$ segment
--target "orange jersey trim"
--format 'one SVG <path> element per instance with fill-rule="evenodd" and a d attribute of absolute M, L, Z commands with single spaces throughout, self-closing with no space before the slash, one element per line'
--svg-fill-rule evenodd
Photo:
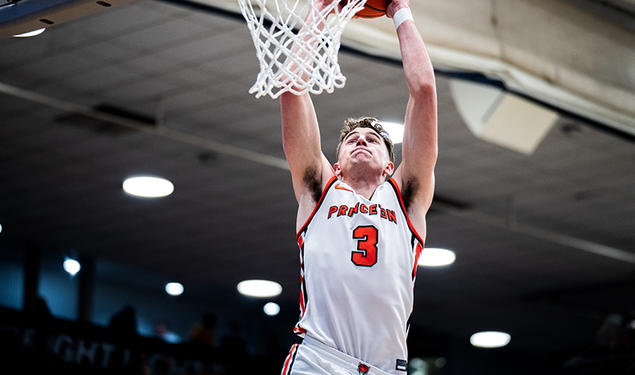
<path fill-rule="evenodd" d="M 327 192 L 333 183 L 337 180 L 337 176 L 334 176 L 329 179 L 322 193 L 320 198 L 316 204 L 312 212 L 308 218 L 303 226 L 298 231 L 295 238 L 299 238 L 301 233 L 304 231 L 314 216 L 321 205 Z"/>
<path fill-rule="evenodd" d="M 392 177 L 388 180 L 395 190 L 403 213 L 406 219 L 408 226 L 412 232 L 419 241 L 421 243 L 422 247 L 425 247 L 425 244 L 421 237 L 416 230 L 412 224 L 407 213 L 402 197 L 400 190 L 395 180 Z"/>
<path fill-rule="evenodd" d="M 350 189 L 346 188 L 342 186 L 338 183 L 336 184 L 335 184 L 334 188 L 337 189 L 348 191 L 354 193 L 354 191 Z"/>

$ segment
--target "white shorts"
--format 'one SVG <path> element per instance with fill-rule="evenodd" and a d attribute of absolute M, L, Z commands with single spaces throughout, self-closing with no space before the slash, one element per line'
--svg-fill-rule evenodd
<path fill-rule="evenodd" d="M 321 342 L 306 335 L 301 344 L 294 344 L 291 349 L 283 365 L 281 375 L 390 375 L 389 373 L 372 366 L 358 359 L 348 355 Z"/>

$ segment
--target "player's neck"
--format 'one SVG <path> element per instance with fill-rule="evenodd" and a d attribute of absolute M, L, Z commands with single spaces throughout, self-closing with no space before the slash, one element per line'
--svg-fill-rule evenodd
<path fill-rule="evenodd" d="M 385 178 L 382 176 L 378 176 L 358 175 L 352 174 L 345 176 L 340 176 L 342 181 L 348 185 L 353 188 L 356 193 L 361 195 L 368 199 L 371 197 L 378 186 L 385 182 Z"/>

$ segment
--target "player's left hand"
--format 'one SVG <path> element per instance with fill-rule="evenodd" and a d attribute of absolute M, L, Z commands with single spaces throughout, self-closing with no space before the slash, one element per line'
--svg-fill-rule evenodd
<path fill-rule="evenodd" d="M 410 0 L 391 0 L 393 1 L 389 1 L 386 12 L 386 16 L 389 18 L 393 18 L 393 16 L 399 9 L 404 8 L 408 8 L 410 3 Z"/>

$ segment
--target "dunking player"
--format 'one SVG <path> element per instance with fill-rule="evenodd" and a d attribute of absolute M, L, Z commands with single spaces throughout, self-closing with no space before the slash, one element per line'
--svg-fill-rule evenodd
<path fill-rule="evenodd" d="M 397 31 L 406 79 L 410 95 L 406 110 L 401 165 L 394 171 L 392 144 L 379 122 L 372 118 L 347 121 L 341 135 L 337 153 L 338 162 L 331 166 L 321 151 L 319 128 L 313 105 L 308 94 L 296 95 L 287 92 L 281 96 L 282 133 L 284 150 L 289 163 L 295 195 L 299 205 L 296 228 L 301 260 L 301 316 L 294 331 L 304 338 L 301 344 L 294 345 L 283 365 L 282 375 L 323 374 L 405 374 L 407 369 L 407 353 L 406 340 L 409 319 L 413 306 L 413 290 L 417 259 L 423 248 L 426 229 L 425 215 L 431 203 L 434 186 L 433 171 L 437 155 L 437 126 L 435 82 L 432 65 L 409 10 L 409 0 L 394 0 L 388 5 L 387 16 L 393 18 Z"/>

